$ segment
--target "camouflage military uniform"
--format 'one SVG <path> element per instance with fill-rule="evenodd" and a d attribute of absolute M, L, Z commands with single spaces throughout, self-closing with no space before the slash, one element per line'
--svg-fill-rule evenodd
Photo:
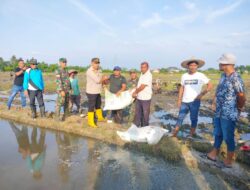
<path fill-rule="evenodd" d="M 127 120 L 128 118 L 128 122 L 134 121 L 133 120 L 133 116 L 135 113 L 135 102 L 132 103 L 132 104 L 126 107 L 125 111 L 125 115 L 129 116 L 128 117 Z M 131 90 L 136 88 L 139 80 L 137 77 L 135 80 L 129 79 L 127 82 L 127 86 L 128 90 Z"/>
<path fill-rule="evenodd" d="M 63 107 L 65 116 L 69 114 L 69 100 L 71 87 L 70 82 L 68 71 L 65 69 L 60 68 L 55 72 L 56 74 L 56 90 L 58 95 L 56 105 L 56 117 L 59 118 L 60 116 L 61 107 Z M 61 91 L 63 91 L 65 92 L 65 96 L 64 98 L 61 94 Z"/>

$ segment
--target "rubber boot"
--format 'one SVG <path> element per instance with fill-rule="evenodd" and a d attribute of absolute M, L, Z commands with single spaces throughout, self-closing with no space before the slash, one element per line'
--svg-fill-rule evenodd
<path fill-rule="evenodd" d="M 55 119 L 54 117 L 55 121 L 61 121 L 60 115 L 61 107 L 56 107 L 55 114 Z"/>
<path fill-rule="evenodd" d="M 31 108 L 31 115 L 32 119 L 35 119 L 36 117 L 36 108 Z"/>
<path fill-rule="evenodd" d="M 88 123 L 89 127 L 96 128 L 97 128 L 97 125 L 95 124 L 94 117 L 94 112 L 88 112 Z"/>
<path fill-rule="evenodd" d="M 40 112 L 41 118 L 44 118 L 45 116 L 45 107 L 43 106 L 41 107 L 40 108 Z"/>
<path fill-rule="evenodd" d="M 99 122 L 103 122 L 107 121 L 103 116 L 103 114 L 102 109 L 96 109 L 96 115 Z"/>

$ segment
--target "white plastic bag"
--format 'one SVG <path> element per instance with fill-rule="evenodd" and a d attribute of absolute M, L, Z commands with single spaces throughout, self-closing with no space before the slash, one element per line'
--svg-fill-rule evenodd
<path fill-rule="evenodd" d="M 120 96 L 117 96 L 106 89 L 105 92 L 105 105 L 103 109 L 104 110 L 118 110 L 123 109 L 133 103 L 134 99 L 132 96 L 134 90 L 128 90 L 121 93 Z"/>
<path fill-rule="evenodd" d="M 130 128 L 126 131 L 125 132 L 117 131 L 117 133 L 120 138 L 125 141 L 132 142 L 146 142 L 151 145 L 156 144 L 160 141 L 163 136 L 169 131 L 167 130 L 157 126 L 148 126 L 139 128 L 132 124 Z"/>

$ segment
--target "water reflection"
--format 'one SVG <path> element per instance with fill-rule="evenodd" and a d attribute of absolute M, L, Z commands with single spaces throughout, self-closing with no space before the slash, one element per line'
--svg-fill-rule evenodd
<path fill-rule="evenodd" d="M 73 137 L 68 134 L 59 132 L 56 132 L 55 136 L 58 149 L 58 160 L 59 158 L 58 167 L 59 173 L 63 182 L 68 182 L 69 178 L 69 174 L 70 168 L 72 164 L 71 157 L 73 153 L 75 153 L 77 154 L 79 150 L 78 142 L 78 138 L 71 138 Z"/>
<path fill-rule="evenodd" d="M 27 128 L 11 122 L 0 121 L 1 130 L 0 135 L 0 146 L 1 150 L 0 163 L 0 189 L 17 189 L 21 190 L 38 189 L 51 189 L 55 190 L 72 189 L 120 189 L 182 189 L 200 189 L 201 185 L 208 189 L 225 189 L 229 185 L 222 179 L 205 171 L 199 172 L 191 171 L 183 165 L 180 166 L 167 163 L 160 159 L 155 158 L 139 153 L 132 152 L 115 146 L 103 144 L 104 143 L 60 132 L 43 130 L 38 128 Z M 18 152 L 14 148 L 18 147 Z"/>
<path fill-rule="evenodd" d="M 38 179 L 42 178 L 42 173 L 41 171 L 44 164 L 46 149 L 45 141 L 45 137 L 46 133 L 45 130 L 40 129 L 40 135 L 38 139 L 37 136 L 37 128 L 32 128 L 31 138 L 29 138 L 28 132 L 28 128 L 23 126 L 22 126 L 20 130 L 13 122 L 9 122 L 10 125 L 16 137 L 16 138 L 18 145 L 18 151 L 22 156 L 23 160 L 25 160 L 27 164 L 27 166 L 34 179 Z"/>

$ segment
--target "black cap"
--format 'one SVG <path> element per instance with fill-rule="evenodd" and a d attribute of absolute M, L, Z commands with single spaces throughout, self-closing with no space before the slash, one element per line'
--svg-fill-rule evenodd
<path fill-rule="evenodd" d="M 36 59 L 32 58 L 29 62 L 30 64 L 37 65 L 38 63 Z"/>

